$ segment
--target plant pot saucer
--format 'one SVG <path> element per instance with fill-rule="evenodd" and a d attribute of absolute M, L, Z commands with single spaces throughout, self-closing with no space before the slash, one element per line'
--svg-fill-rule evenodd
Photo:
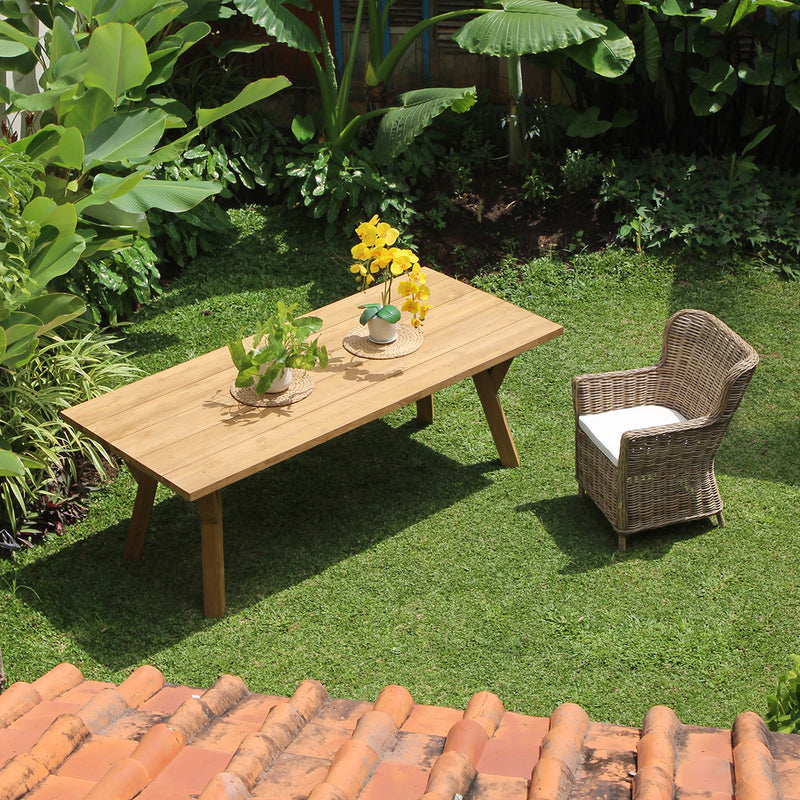
<path fill-rule="evenodd" d="M 250 387 L 236 387 L 234 381 L 231 385 L 230 390 L 232 397 L 242 404 L 254 407 L 277 407 L 289 405 L 297 402 L 308 396 L 314 387 L 310 374 L 305 370 L 294 370 L 292 377 L 292 381 L 289 387 L 282 392 L 273 394 L 269 393 L 263 394 L 258 394 Z"/>
<path fill-rule="evenodd" d="M 367 326 L 361 325 L 349 331 L 345 336 L 342 343 L 345 349 L 353 355 L 371 359 L 391 359 L 411 354 L 420 348 L 423 342 L 423 334 L 421 330 L 406 323 L 397 323 L 397 337 L 393 342 L 382 344 L 373 342 L 369 337 L 369 332 Z"/>

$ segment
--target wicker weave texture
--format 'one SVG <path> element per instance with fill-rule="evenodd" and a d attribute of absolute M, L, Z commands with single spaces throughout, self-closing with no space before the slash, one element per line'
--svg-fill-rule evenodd
<path fill-rule="evenodd" d="M 621 550 L 628 534 L 721 513 L 723 506 L 714 473 L 714 458 L 759 360 L 755 350 L 719 319 L 705 311 L 685 309 L 672 314 L 664 330 L 661 358 L 653 367 L 575 377 L 572 384 L 575 419 L 576 477 L 580 487 L 592 498 L 618 534 Z M 578 426 L 578 416 L 647 404 L 666 406 L 680 412 L 687 421 L 623 433 L 618 466 L 614 466 Z"/>

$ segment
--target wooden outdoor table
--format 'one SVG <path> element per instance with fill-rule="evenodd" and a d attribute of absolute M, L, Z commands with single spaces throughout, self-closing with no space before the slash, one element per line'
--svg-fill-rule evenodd
<path fill-rule="evenodd" d="M 64 418 L 101 443 L 124 460 L 139 485 L 124 551 L 125 560 L 140 560 L 158 481 L 187 500 L 196 501 L 200 511 L 205 615 L 222 616 L 225 606 L 221 489 L 263 469 L 382 416 L 410 402 L 416 402 L 418 419 L 426 424 L 433 421 L 432 393 L 467 377 L 472 377 L 503 466 L 519 466 L 519 457 L 497 392 L 514 356 L 563 333 L 562 326 L 428 268 L 427 273 L 434 308 L 425 322 L 423 344 L 415 353 L 382 361 L 353 355 L 342 346 L 343 337 L 358 324 L 359 304 L 378 301 L 379 287 L 343 299 L 310 313 L 323 319 L 320 340 L 329 350 L 329 368 L 311 372 L 314 388 L 308 397 L 289 406 L 260 408 L 239 404 L 228 391 L 236 374 L 226 346 L 63 411 Z"/>

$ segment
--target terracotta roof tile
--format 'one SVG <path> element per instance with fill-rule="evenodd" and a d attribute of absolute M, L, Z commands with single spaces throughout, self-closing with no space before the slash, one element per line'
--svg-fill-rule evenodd
<path fill-rule="evenodd" d="M 581 707 L 567 703 L 554 710 L 550 718 L 535 718 L 505 710 L 500 699 L 487 691 L 475 694 L 463 710 L 416 705 L 406 689 L 388 685 L 372 703 L 331 697 L 318 681 L 303 681 L 290 699 L 252 693 L 238 677 L 224 675 L 208 690 L 166 685 L 163 674 L 152 667 L 140 667 L 119 685 L 85 680 L 74 666 L 61 665 L 32 683 L 16 683 L 0 696 L 0 800 L 364 800 L 572 800 L 800 800 L 800 737 L 769 732 L 756 713 L 740 713 L 730 731 L 683 725 L 671 709 L 657 705 L 646 714 L 640 729 L 592 722 Z"/>

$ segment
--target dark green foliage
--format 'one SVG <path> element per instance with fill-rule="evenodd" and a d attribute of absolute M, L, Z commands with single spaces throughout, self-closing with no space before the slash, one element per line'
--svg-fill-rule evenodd
<path fill-rule="evenodd" d="M 758 152 L 764 163 L 796 168 L 800 163 L 795 145 L 800 129 L 800 45 L 797 6 L 758 0 L 746 4 L 731 0 L 721 3 L 677 3 L 670 1 L 643 5 L 636 0 L 614 0 L 592 4 L 592 11 L 620 25 L 637 47 L 634 65 L 620 78 L 606 80 L 565 57 L 558 66 L 563 91 L 573 106 L 567 134 L 588 137 L 603 134 L 606 144 L 628 145 L 640 152 L 658 149 L 667 151 L 722 154 L 736 152 L 757 132 L 774 124 L 774 131 Z"/>
<path fill-rule="evenodd" d="M 136 237 L 130 246 L 107 255 L 101 259 L 78 262 L 68 274 L 54 281 L 54 286 L 68 291 L 82 298 L 87 304 L 90 315 L 97 324 L 109 324 L 114 325 L 130 316 L 135 309 L 161 293 L 160 274 L 157 268 L 157 257 L 146 238 Z M 172 220 L 182 220 L 183 216 L 172 215 Z M 194 210 L 186 213 L 190 215 L 195 214 Z"/>
<path fill-rule="evenodd" d="M 767 701 L 768 710 L 765 719 L 770 730 L 785 733 L 800 733 L 800 656 L 796 655 L 792 656 L 794 666 L 779 678 L 776 694 L 768 696 Z"/>
<path fill-rule="evenodd" d="M 356 150 L 348 154 L 330 148 L 325 145 L 308 145 L 285 165 L 285 171 L 289 205 L 302 204 L 312 218 L 325 221 L 326 236 L 332 236 L 343 227 L 352 226 L 376 213 L 397 225 L 407 224 L 413 212 L 412 200 L 407 183 L 382 167 L 376 166 L 368 152 Z"/>
<path fill-rule="evenodd" d="M 279 191 L 279 181 L 276 175 L 276 164 L 282 161 L 281 151 L 285 149 L 286 139 L 270 120 L 268 113 L 260 104 L 253 104 L 233 113 L 200 132 L 198 145 L 185 152 L 178 161 L 164 166 L 159 176 L 165 179 L 178 180 L 191 178 L 221 181 L 225 187 L 219 196 L 226 199 L 236 195 L 238 189 L 254 190 L 262 186 L 267 194 Z M 204 55 L 184 65 L 165 86 L 182 103 L 189 108 L 221 105 L 232 100 L 249 82 L 243 72 L 241 59 L 234 53 L 223 60 Z"/>
<path fill-rule="evenodd" d="M 601 193 L 603 202 L 615 205 L 620 239 L 637 241 L 639 247 L 663 247 L 670 244 L 679 244 L 698 257 L 711 259 L 718 263 L 732 263 L 746 253 L 757 254 L 788 276 L 797 277 L 797 264 L 800 253 L 800 229 L 795 222 L 800 216 L 800 185 L 795 176 L 775 170 L 760 170 L 750 157 L 716 158 L 657 154 L 646 160 L 619 159 L 613 162 L 602 184 Z"/>

